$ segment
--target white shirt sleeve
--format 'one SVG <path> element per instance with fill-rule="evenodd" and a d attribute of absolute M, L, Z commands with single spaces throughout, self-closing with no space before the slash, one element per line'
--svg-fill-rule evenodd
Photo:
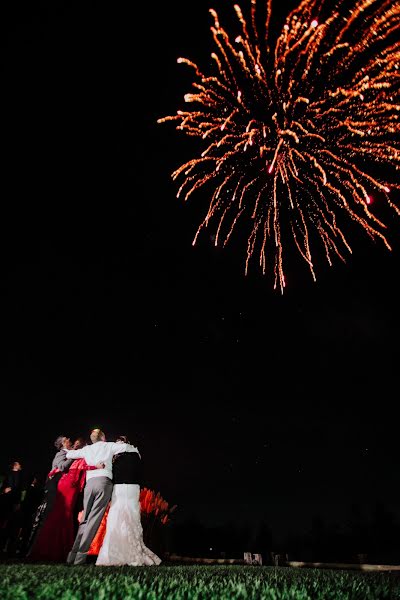
<path fill-rule="evenodd" d="M 85 456 L 83 452 L 84 448 L 80 448 L 82 449 L 75 450 L 71 450 L 67 451 L 66 458 L 71 459 L 81 458 L 85 458 Z"/>
<path fill-rule="evenodd" d="M 138 452 L 136 453 L 140 454 L 138 450 L 135 446 L 128 444 L 126 444 L 126 448 L 125 452 Z"/>
<path fill-rule="evenodd" d="M 123 443 L 113 443 L 113 449 L 112 447 L 113 454 L 117 454 L 123 452 L 138 452 L 137 448 L 129 444 Z"/>
<path fill-rule="evenodd" d="M 112 445 L 112 451 L 113 455 L 123 452 L 127 452 L 126 451 L 127 444 L 123 443 L 119 443 L 113 442 Z"/>

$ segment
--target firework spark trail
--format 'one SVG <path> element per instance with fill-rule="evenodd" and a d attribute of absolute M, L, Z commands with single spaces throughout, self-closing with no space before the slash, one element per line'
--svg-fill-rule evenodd
<path fill-rule="evenodd" d="M 194 91 L 184 96 L 189 109 L 161 119 L 157 122 L 178 121 L 177 129 L 191 136 L 199 137 L 206 145 L 200 156 L 185 163 L 172 174 L 173 179 L 184 177 L 177 195 L 188 199 L 193 192 L 206 185 L 214 188 L 207 213 L 194 238 L 194 244 L 201 229 L 215 218 L 218 227 L 214 242 L 226 244 L 239 220 L 247 216 L 252 227 L 247 242 L 246 274 L 253 254 L 259 253 L 259 264 L 264 274 L 269 260 L 274 272 L 274 287 L 283 291 L 285 285 L 283 231 L 289 231 L 295 247 L 308 266 L 315 281 L 315 271 L 311 250 L 320 241 L 329 265 L 334 254 L 344 261 L 343 250 L 351 253 L 351 246 L 343 230 L 343 223 L 352 220 L 373 239 L 379 239 L 390 249 L 383 222 L 372 213 L 371 200 L 374 196 L 400 216 L 400 209 L 389 196 L 391 189 L 399 189 L 400 151 L 400 0 L 304 0 L 288 16 L 274 46 L 271 42 L 271 18 L 272 0 L 264 0 L 263 24 L 260 28 L 257 10 L 262 0 L 250 0 L 250 16 L 247 21 L 239 5 L 234 6 L 240 32 L 233 40 L 221 25 L 216 10 L 209 9 L 213 20 L 211 31 L 216 49 L 212 56 L 216 71 L 207 77 L 190 59 L 178 59 L 195 71 Z"/>

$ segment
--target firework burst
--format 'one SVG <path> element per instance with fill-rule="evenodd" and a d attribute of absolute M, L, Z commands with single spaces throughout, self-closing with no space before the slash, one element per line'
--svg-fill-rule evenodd
<path fill-rule="evenodd" d="M 285 285 L 284 252 L 287 243 L 293 243 L 315 277 L 311 248 L 321 248 L 330 266 L 335 255 L 344 260 L 345 252 L 351 252 L 346 222 L 354 222 L 373 239 L 379 239 L 390 249 L 382 218 L 378 217 L 371 204 L 374 197 L 400 216 L 400 211 L 389 195 L 393 188 L 399 189 L 398 174 L 400 167 L 400 97 L 400 0 L 304 0 L 288 16 L 280 34 L 272 42 L 271 12 L 273 0 L 251 0 L 248 18 L 236 4 L 238 32 L 233 39 L 221 25 L 216 10 L 210 10 L 213 20 L 211 31 L 215 45 L 212 72 L 207 76 L 190 59 L 177 59 L 194 70 L 193 91 L 184 97 L 189 107 L 157 122 L 177 121 L 177 130 L 201 139 L 204 147 L 200 155 L 180 166 L 172 175 L 173 179 L 183 179 L 177 195 L 187 199 L 202 186 L 210 186 L 210 204 L 194 239 L 194 244 L 202 228 L 215 222 L 215 244 L 227 244 L 238 221 L 246 219 L 250 226 L 247 243 L 246 274 L 251 257 L 256 257 L 264 274 L 270 264 L 274 272 L 274 286 L 282 291 Z"/>

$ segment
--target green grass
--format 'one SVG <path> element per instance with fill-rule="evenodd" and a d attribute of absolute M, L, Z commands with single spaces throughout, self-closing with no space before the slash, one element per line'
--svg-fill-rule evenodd
<path fill-rule="evenodd" d="M 97 567 L 93 565 L 81 567 L 67 567 L 63 565 L 28 565 L 15 563 L 0 565 L 0 600 L 26 600 L 30 599 L 47 600 L 200 600 L 335 600 L 379 600 L 400 598 L 400 580 L 387 573 L 362 573 L 356 572 L 285 568 L 241 566 L 171 566 L 147 567 Z"/>

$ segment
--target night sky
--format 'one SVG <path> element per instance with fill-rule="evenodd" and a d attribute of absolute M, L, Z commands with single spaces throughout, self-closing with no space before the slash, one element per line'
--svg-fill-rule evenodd
<path fill-rule="evenodd" d="M 2 101 L 0 132 L 1 172 L 0 232 L 0 383 L 2 407 L 1 467 L 18 456 L 27 472 L 47 473 L 54 452 L 53 441 L 60 433 L 87 436 L 94 425 L 102 427 L 109 439 L 125 433 L 142 451 L 147 483 L 177 507 L 176 520 L 195 516 L 208 525 L 232 520 L 252 524 L 265 520 L 278 536 L 307 528 L 314 515 L 339 522 L 354 503 L 367 509 L 380 500 L 400 518 L 400 487 L 398 473 L 398 376 L 400 222 L 394 218 L 388 222 L 392 253 L 357 230 L 352 238 L 353 252 L 345 264 L 335 259 L 333 268 L 321 260 L 314 283 L 304 263 L 294 255 L 288 270 L 285 294 L 273 289 L 272 275 L 261 276 L 255 265 L 244 275 L 246 245 L 239 233 L 225 249 L 213 247 L 211 228 L 193 248 L 192 241 L 208 204 L 207 197 L 194 194 L 186 204 L 176 198 L 177 187 L 169 175 L 196 152 L 197 145 L 174 130 L 173 124 L 157 125 L 157 119 L 184 107 L 183 97 L 190 87 L 191 71 L 175 61 L 179 55 L 206 64 L 212 48 L 208 7 L 219 8 L 220 1 L 197 0 L 192 4 L 178 0 L 158 5 L 93 1 L 3 2 L 0 11 L 0 57 Z"/>

